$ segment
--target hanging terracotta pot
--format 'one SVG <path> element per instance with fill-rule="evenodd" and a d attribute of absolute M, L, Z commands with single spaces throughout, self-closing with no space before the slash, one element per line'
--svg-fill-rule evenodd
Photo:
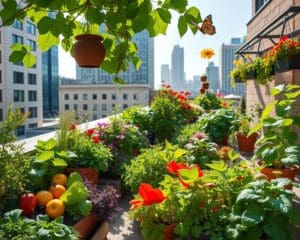
<path fill-rule="evenodd" d="M 236 137 L 238 144 L 239 150 L 240 152 L 249 153 L 253 153 L 254 151 L 255 144 L 259 134 L 255 133 L 248 137 L 245 135 L 239 132 L 236 133 Z"/>
<path fill-rule="evenodd" d="M 74 45 L 73 47 L 73 51 L 74 57 L 77 63 L 80 67 L 91 68 L 98 68 L 104 60 L 106 52 L 105 48 L 102 42 L 103 38 L 101 36 L 93 34 L 81 34 L 83 35 L 78 35 L 75 37 L 77 41 Z"/>
<path fill-rule="evenodd" d="M 209 87 L 209 83 L 206 82 L 202 84 L 202 88 L 204 89 L 208 89 Z"/>
<path fill-rule="evenodd" d="M 200 78 L 201 82 L 206 82 L 207 80 L 207 76 L 203 75 L 205 76 L 201 76 Z"/>

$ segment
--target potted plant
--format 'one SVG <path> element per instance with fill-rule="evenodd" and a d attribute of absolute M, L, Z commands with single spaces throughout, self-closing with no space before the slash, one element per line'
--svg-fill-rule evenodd
<path fill-rule="evenodd" d="M 249 79 L 254 79 L 256 78 L 256 74 L 254 66 L 252 61 L 248 60 L 236 59 L 238 60 L 234 60 L 234 63 L 235 67 L 229 74 L 233 82 L 238 83 L 242 83 Z"/>
<path fill-rule="evenodd" d="M 256 74 L 255 79 L 258 83 L 262 84 L 266 84 L 267 82 L 272 81 L 272 73 L 274 64 L 273 59 L 269 58 L 262 58 L 258 57 L 256 58 L 255 58 L 252 64 L 253 66 L 254 71 Z"/>
<path fill-rule="evenodd" d="M 267 52 L 266 57 L 269 58 L 273 59 L 275 62 L 275 71 L 278 72 L 283 72 L 296 69 L 300 69 L 300 43 L 298 39 L 296 39 L 288 38 L 287 36 L 283 36 L 275 46 Z"/>
<path fill-rule="evenodd" d="M 300 125 L 299 119 L 299 115 L 292 115 L 291 111 L 296 102 L 296 100 L 300 94 L 300 87 L 297 85 L 280 85 L 270 91 L 279 100 L 276 100 L 267 106 L 263 111 L 260 119 L 257 125 L 253 127 L 249 133 L 248 136 L 258 131 L 263 128 L 264 129 L 264 133 L 256 143 L 257 149 L 253 158 L 259 160 L 261 164 L 266 167 L 262 169 L 262 173 L 266 174 L 270 180 L 279 176 L 283 177 L 287 177 L 293 180 L 295 176 L 296 170 L 293 166 L 300 164 L 300 148 L 297 142 L 298 138 L 298 134 L 293 128 Z M 274 115 L 270 114 L 274 111 Z"/>
<path fill-rule="evenodd" d="M 220 103 L 221 103 L 221 99 L 217 96 L 214 94 L 210 92 L 206 92 L 206 94 L 202 94 L 197 96 L 193 101 L 194 103 L 198 105 L 206 111 L 211 111 L 209 110 L 217 109 L 221 108 Z"/>

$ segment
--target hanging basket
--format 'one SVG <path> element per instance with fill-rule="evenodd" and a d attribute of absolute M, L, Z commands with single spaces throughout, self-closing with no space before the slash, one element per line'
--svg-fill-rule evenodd
<path fill-rule="evenodd" d="M 80 67 L 89 68 L 98 68 L 102 63 L 105 57 L 106 52 L 104 46 L 102 42 L 103 38 L 101 36 L 92 34 L 81 34 L 83 35 L 78 35 L 75 37 L 77 41 L 74 45 L 73 50 L 74 57 L 77 63 Z"/>
<path fill-rule="evenodd" d="M 257 75 L 255 71 L 253 70 L 252 70 L 246 73 L 246 80 L 252 80 L 256 79 Z"/>
<path fill-rule="evenodd" d="M 237 77 L 234 77 L 234 82 L 237 83 L 244 83 L 244 81 L 242 81 L 242 80 L 239 76 L 235 76 Z"/>
<path fill-rule="evenodd" d="M 275 71 L 278 73 L 285 72 L 287 71 L 300 69 L 300 54 L 296 55 L 294 55 L 287 59 L 279 60 L 278 59 L 275 63 Z"/>

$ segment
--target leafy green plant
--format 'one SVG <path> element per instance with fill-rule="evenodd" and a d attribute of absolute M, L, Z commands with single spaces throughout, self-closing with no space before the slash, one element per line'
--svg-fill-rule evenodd
<path fill-rule="evenodd" d="M 73 143 L 70 146 L 70 150 L 74 152 L 77 156 L 76 158 L 72 158 L 68 163 L 69 166 L 75 168 L 83 167 L 88 168 L 94 168 L 101 172 L 107 171 L 109 165 L 112 161 L 112 155 L 109 148 L 101 143 L 95 142 L 88 136 L 74 131 L 71 138 Z"/>
<path fill-rule="evenodd" d="M 92 208 L 92 204 L 91 203 L 88 199 L 88 190 L 84 184 L 82 177 L 77 173 L 75 172 L 69 175 L 67 182 L 67 189 L 64 193 L 60 198 L 61 202 L 62 200 L 65 206 L 66 206 L 66 210 L 69 215 L 71 215 L 74 220 L 78 220 L 81 217 L 87 216 L 90 212 Z"/>
<path fill-rule="evenodd" d="M 262 238 L 278 240 L 288 240 L 293 239 L 290 227 L 290 223 L 300 225 L 300 211 L 292 207 L 292 200 L 295 195 L 293 191 L 285 189 L 292 182 L 285 178 L 280 178 L 269 181 L 265 180 L 254 181 L 248 184 L 243 191 L 240 192 L 236 199 L 236 203 L 232 211 L 228 217 L 230 223 L 227 228 L 227 237 L 230 239 L 258 240 Z"/>
<path fill-rule="evenodd" d="M 272 81 L 272 73 L 274 62 L 269 58 L 262 58 L 256 57 L 258 58 L 255 58 L 252 64 L 253 66 L 253 70 L 255 71 L 256 75 L 256 81 L 260 83 L 261 84 L 265 84 L 270 81 Z"/>
<path fill-rule="evenodd" d="M 246 113 L 246 101 L 245 97 L 242 97 L 240 101 L 239 108 L 239 110 L 241 115 L 245 115 Z"/>
<path fill-rule="evenodd" d="M 199 105 L 202 108 L 207 111 L 210 110 L 217 109 L 221 108 L 221 101 L 219 97 L 218 97 L 213 93 L 207 91 L 205 94 L 201 94 L 197 96 L 194 100 L 194 103 Z"/>
<path fill-rule="evenodd" d="M 11 209 L 16 207 L 19 198 L 19 194 L 23 192 L 25 187 L 28 183 L 27 172 L 29 169 L 29 165 L 28 156 L 23 153 L 23 146 L 14 142 L 16 139 L 14 132 L 17 128 L 23 124 L 27 116 L 26 114 L 21 113 L 20 109 L 12 110 L 11 106 L 7 111 L 7 115 L 5 119 L 0 123 L 0 200 L 0 216 L 6 210 Z"/>
<path fill-rule="evenodd" d="M 59 172 L 68 165 L 69 159 L 76 157 L 75 153 L 68 151 L 59 151 L 57 148 L 57 142 L 54 138 L 50 138 L 50 139 L 46 141 L 38 140 L 36 147 L 36 154 L 31 160 L 31 169 L 29 173 L 30 180 L 34 188 L 44 188 L 45 186 L 49 186 L 49 182 L 54 174 Z"/>
<path fill-rule="evenodd" d="M 79 238 L 73 229 L 63 224 L 63 216 L 50 221 L 49 217 L 45 215 L 38 215 L 36 220 L 22 217 L 21 214 L 21 210 L 16 209 L 11 211 L 4 214 L 4 218 L 0 220 L 0 239 L 4 239 L 17 240 L 21 239 L 24 240 L 42 240 L 40 239 L 55 240 L 61 239 L 70 240 L 78 240 Z"/>
<path fill-rule="evenodd" d="M 232 80 L 231 82 L 233 86 L 235 86 L 235 82 L 238 81 L 242 82 L 246 82 L 246 81 L 250 74 L 253 74 L 255 71 L 254 65 L 251 59 L 241 60 L 243 59 L 238 59 L 234 61 L 235 68 L 230 72 L 229 76 L 230 76 Z"/>
<path fill-rule="evenodd" d="M 257 125 L 250 130 L 249 135 L 264 128 L 264 133 L 260 139 L 256 143 L 258 147 L 252 159 L 257 159 L 262 160 L 264 164 L 278 169 L 300 164 L 300 149 L 297 143 L 298 137 L 298 133 L 294 130 L 294 126 L 300 126 L 300 117 L 298 114 L 292 115 L 291 113 L 292 109 L 296 102 L 296 100 L 300 95 L 300 86 L 296 85 L 280 85 L 271 90 L 271 94 L 279 98 L 270 104 L 263 110 L 262 115 Z M 275 112 L 273 116 L 271 114 L 273 110 Z"/>

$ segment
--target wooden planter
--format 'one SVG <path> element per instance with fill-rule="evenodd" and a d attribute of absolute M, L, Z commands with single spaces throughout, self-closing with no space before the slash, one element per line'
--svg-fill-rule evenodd
<path fill-rule="evenodd" d="M 65 171 L 66 174 L 68 175 L 72 173 L 73 172 L 77 172 L 84 178 L 85 178 L 95 185 L 97 185 L 99 180 L 99 171 L 93 168 L 66 168 Z"/>
<path fill-rule="evenodd" d="M 290 57 L 290 58 L 282 60 L 277 60 L 275 63 L 275 71 L 279 73 L 288 71 L 293 70 L 295 70 L 300 69 L 300 53 L 299 55 L 295 55 Z"/>
<path fill-rule="evenodd" d="M 249 153 L 253 153 L 254 151 L 256 141 L 259 135 L 256 133 L 252 134 L 251 136 L 247 137 L 248 136 L 241 133 L 237 132 L 236 134 L 236 138 L 238 143 L 239 150 L 240 152 Z"/>
<path fill-rule="evenodd" d="M 90 214 L 80 220 L 74 225 L 74 229 L 80 234 L 80 240 L 84 240 L 88 239 L 88 238 L 95 228 L 99 222 L 100 219 L 99 218 L 95 213 L 90 213 Z"/>
<path fill-rule="evenodd" d="M 91 68 L 98 68 L 104 60 L 106 52 L 105 48 L 102 42 L 103 38 L 101 36 L 92 34 L 81 34 L 83 35 L 78 35 L 75 37 L 77 41 L 74 45 L 73 50 L 74 57 L 77 63 L 80 67 Z"/>

